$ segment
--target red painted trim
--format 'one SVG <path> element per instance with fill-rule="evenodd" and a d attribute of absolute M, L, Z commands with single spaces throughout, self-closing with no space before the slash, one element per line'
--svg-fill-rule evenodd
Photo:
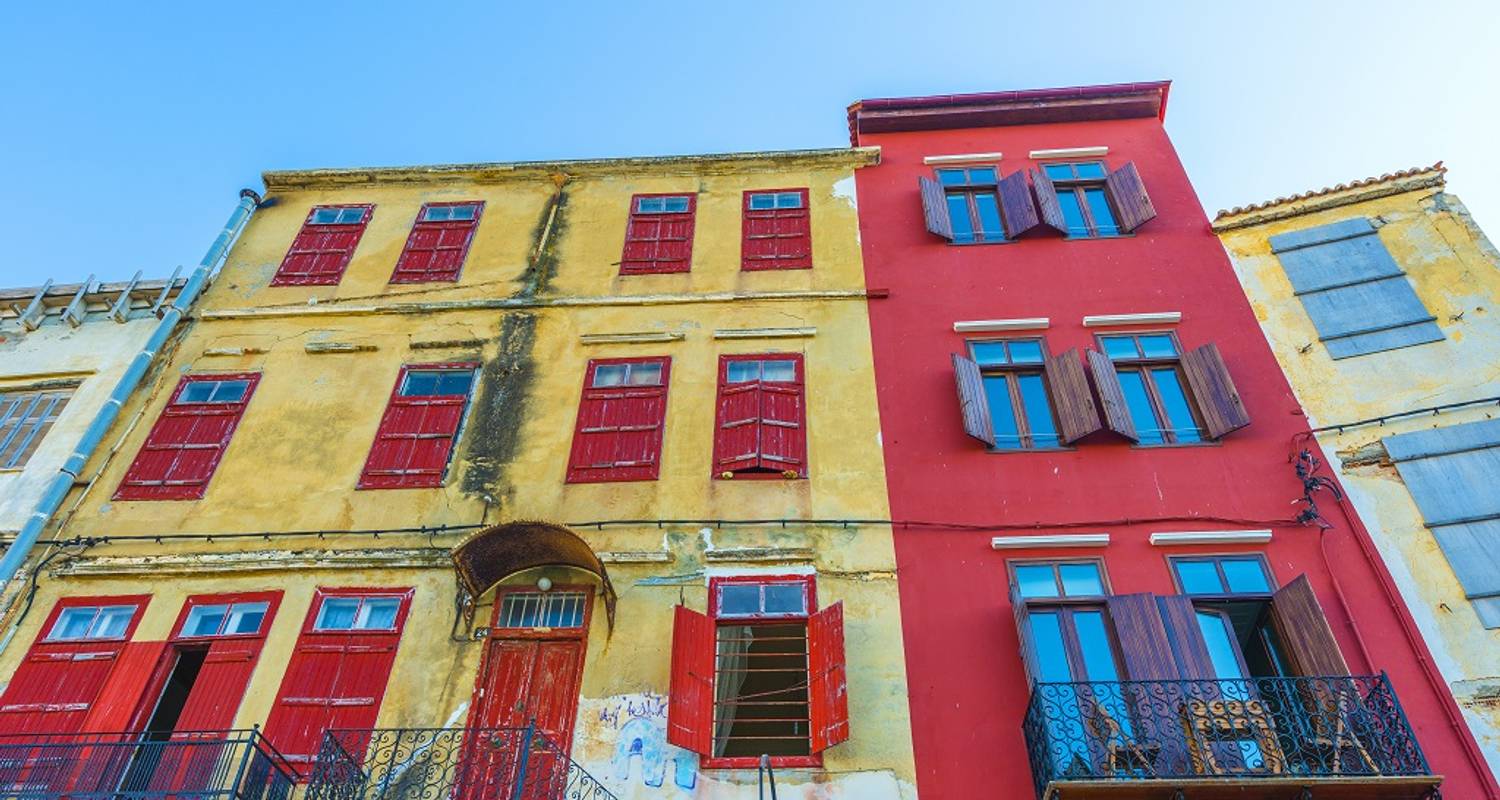
<path fill-rule="evenodd" d="M 272 624 L 283 594 L 282 590 L 269 590 L 269 591 L 192 595 L 185 600 L 171 629 L 172 633 L 168 640 L 174 643 L 195 643 L 234 639 L 264 639 Z M 182 628 L 192 608 L 196 606 L 261 602 L 267 602 L 267 609 L 259 627 L 255 633 L 196 636 L 186 636 L 182 634 Z"/>
<path fill-rule="evenodd" d="M 763 189 L 745 190 L 742 196 L 742 218 L 741 269 L 748 271 L 764 271 L 812 268 L 812 240 L 809 189 L 802 188 Z M 751 240 L 751 222 L 756 219 L 770 219 L 777 220 L 794 219 L 799 221 L 797 234 L 807 252 L 801 257 L 769 260 L 750 258 Z M 800 209 L 751 209 L 751 198 L 755 195 L 775 195 L 794 192 L 801 197 Z M 752 218 L 751 214 L 763 215 Z M 795 214 L 781 212 L 801 212 Z"/>
<path fill-rule="evenodd" d="M 365 588 L 359 587 L 344 587 L 336 588 L 318 587 L 315 592 L 304 620 L 299 636 L 318 636 L 360 634 L 400 634 L 403 630 L 414 593 L 414 587 Z M 382 629 L 332 630 L 319 630 L 314 627 L 323 600 L 331 597 L 344 597 L 379 598 L 394 597 L 400 601 L 396 617 L 392 628 Z"/>
<path fill-rule="evenodd" d="M 721 461 L 728 454 L 722 449 L 728 446 L 725 436 L 726 391 L 730 385 L 727 376 L 729 364 L 742 361 L 790 360 L 795 362 L 796 379 L 792 381 L 758 381 L 754 383 L 783 387 L 795 387 L 799 395 L 799 423 L 801 434 L 800 463 L 797 478 L 804 479 L 808 477 L 808 424 L 806 411 L 807 399 L 805 360 L 802 353 L 790 352 L 765 352 L 720 355 L 716 402 L 714 443 L 711 464 L 711 478 L 722 481 Z M 754 472 L 732 471 L 734 480 L 787 480 L 781 472 Z M 764 448 L 759 448 L 755 455 L 758 459 L 764 452 Z"/>
<path fill-rule="evenodd" d="M 106 595 L 65 597 L 58 600 L 44 621 L 32 645 L 75 644 L 82 642 L 122 642 L 130 640 L 146 608 L 153 596 L 148 594 L 114 596 Z M 77 640 L 65 640 L 47 641 L 46 638 L 63 610 L 68 608 L 94 606 L 113 606 L 133 604 L 137 607 L 121 636 L 108 638 Z"/>
<path fill-rule="evenodd" d="M 620 275 L 683 273 L 690 272 L 696 224 L 697 196 L 696 191 L 649 193 L 634 194 L 631 198 L 620 267 Z M 665 222 L 686 219 L 685 239 L 680 246 L 685 252 L 681 258 L 662 259 L 661 254 L 659 228 L 657 236 L 632 239 L 632 233 L 637 223 Z M 659 213 L 653 212 L 642 213 L 637 211 L 639 199 L 656 197 L 682 197 L 688 199 L 688 209 L 684 212 Z M 636 258 L 632 258 L 631 247 L 632 243 L 655 242 L 648 257 L 643 253 L 638 253 Z M 681 261 L 680 265 L 661 267 L 661 261 Z"/>
<path fill-rule="evenodd" d="M 477 380 L 478 361 L 402 364 L 389 395 L 368 454 L 355 486 L 357 490 L 424 488 L 436 488 L 444 485 L 456 446 L 462 433 Z M 440 473 L 429 475 L 403 475 L 386 480 L 384 475 L 372 475 L 372 470 L 381 469 L 377 464 L 382 438 L 398 420 L 395 409 L 415 402 L 412 398 L 452 398 L 460 395 L 401 395 L 401 389 L 409 373 L 414 371 L 470 371 L 475 373 L 458 412 L 458 419 L 448 439 L 444 467 Z"/>
<path fill-rule="evenodd" d="M 653 481 L 658 479 L 663 455 L 667 410 L 669 400 L 671 356 L 652 356 L 631 358 L 592 359 L 587 362 L 578 410 L 576 417 L 565 483 L 572 484 L 615 482 Z M 652 418 L 657 427 L 654 444 L 655 460 L 647 471 L 636 467 L 595 468 L 584 464 L 585 446 L 583 435 L 586 405 L 590 400 L 600 400 L 594 395 L 633 392 L 635 397 L 619 399 L 622 403 L 631 400 L 647 401 L 653 393 L 660 395 L 660 414 Z M 661 364 L 661 377 L 658 384 L 596 387 L 594 383 L 597 366 L 651 364 Z M 640 425 L 646 422 L 643 415 L 624 424 Z"/>
<path fill-rule="evenodd" d="M 402 251 L 399 255 L 389 282 L 395 284 L 446 282 L 456 282 L 460 279 L 467 256 L 484 211 L 485 200 L 425 203 L 419 210 Z M 406 275 L 402 270 L 403 263 L 414 246 L 419 232 L 426 230 L 455 230 L 466 228 L 463 244 L 458 248 L 457 264 L 452 270 L 436 270 L 429 268 L 422 270 L 412 270 Z M 432 208 L 450 208 L 455 207 L 475 207 L 475 216 L 471 220 L 423 221 L 427 211 Z"/>
<path fill-rule="evenodd" d="M 214 476 L 254 395 L 261 377 L 259 372 L 197 373 L 183 376 L 170 396 L 168 403 L 161 410 L 113 496 L 113 500 L 196 500 L 202 498 Z M 153 457 L 149 448 L 182 443 L 182 441 L 162 441 L 167 434 L 165 425 L 171 411 L 181 415 L 191 414 L 193 409 L 205 409 L 214 407 L 235 410 L 221 437 L 221 442 L 210 461 L 202 467 L 202 477 L 179 478 L 176 484 L 165 484 L 166 477 L 176 465 L 180 452 L 159 478 L 145 484 L 132 484 L 132 475 L 138 481 L 142 480 L 138 471 L 158 466 L 147 461 Z M 248 381 L 244 396 L 234 403 L 180 403 L 179 398 L 189 385 L 195 383 L 242 380 Z M 199 413 L 203 418 L 214 415 Z"/>
<path fill-rule="evenodd" d="M 374 204 L 313 205 L 271 281 L 270 286 L 319 285 L 337 285 L 345 272 L 373 215 Z M 345 247 L 323 251 L 328 253 L 341 252 L 337 268 L 326 273 L 306 273 L 284 274 L 295 255 L 299 254 L 297 246 L 306 234 L 331 234 L 341 232 L 353 232 L 353 240 Z M 341 224 L 314 224 L 312 220 L 317 211 L 327 209 L 340 209 L 344 208 L 363 208 L 365 212 L 360 222 Z"/>

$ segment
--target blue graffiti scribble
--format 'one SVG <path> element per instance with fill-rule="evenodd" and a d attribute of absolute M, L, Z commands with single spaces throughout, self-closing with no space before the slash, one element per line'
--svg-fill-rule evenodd
<path fill-rule="evenodd" d="M 697 770 L 696 758 L 690 753 L 666 743 L 664 727 L 647 718 L 637 717 L 626 723 L 619 731 L 612 763 L 616 778 L 623 781 L 629 778 L 632 757 L 640 756 L 642 779 L 646 785 L 654 788 L 663 786 L 665 774 L 665 763 L 669 758 L 674 764 L 674 783 L 685 790 L 695 787 Z"/>

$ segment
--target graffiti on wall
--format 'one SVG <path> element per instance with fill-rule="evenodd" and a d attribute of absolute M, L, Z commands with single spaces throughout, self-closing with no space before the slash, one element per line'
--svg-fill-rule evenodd
<path fill-rule="evenodd" d="M 600 727 L 614 732 L 614 747 L 611 763 L 614 778 L 621 781 L 629 781 L 638 758 L 640 779 L 647 787 L 663 787 L 670 762 L 673 783 L 680 788 L 690 790 L 696 785 L 698 762 L 696 754 L 666 742 L 667 697 L 653 692 L 612 696 L 597 711 L 596 720 Z"/>

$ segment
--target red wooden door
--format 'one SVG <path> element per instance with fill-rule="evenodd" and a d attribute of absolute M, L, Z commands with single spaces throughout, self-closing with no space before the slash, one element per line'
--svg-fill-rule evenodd
<path fill-rule="evenodd" d="M 150 596 L 68 598 L 60 601 L 44 623 L 38 637 L 14 673 L 0 701 L 0 735 L 40 733 L 71 733 L 79 731 L 123 651 Z"/>

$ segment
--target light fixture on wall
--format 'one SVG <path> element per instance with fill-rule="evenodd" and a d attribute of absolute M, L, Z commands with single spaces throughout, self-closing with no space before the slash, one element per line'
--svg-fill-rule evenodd
<path fill-rule="evenodd" d="M 553 584 L 550 578 L 543 576 L 537 580 L 536 585 L 538 590 L 542 592 L 547 592 L 552 588 Z"/>

